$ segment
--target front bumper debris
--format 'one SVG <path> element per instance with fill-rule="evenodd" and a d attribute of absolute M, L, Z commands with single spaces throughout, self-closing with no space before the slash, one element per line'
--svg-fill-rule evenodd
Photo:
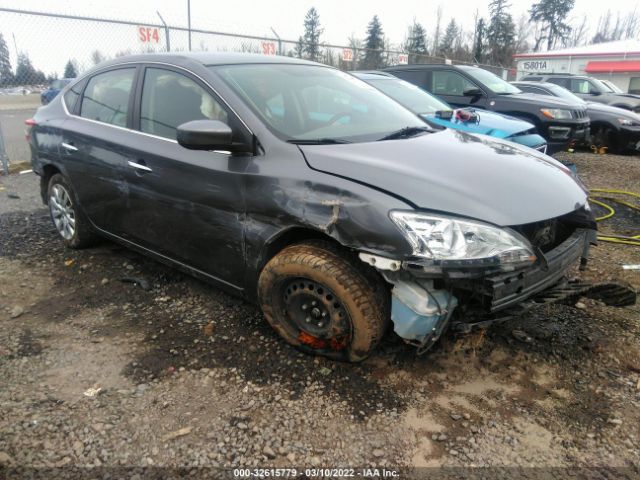
<path fill-rule="evenodd" d="M 546 253 L 539 251 L 537 263 L 527 268 L 511 271 L 470 269 L 466 270 L 417 268 L 416 262 L 402 262 L 365 253 L 360 253 L 361 260 L 375 267 L 392 286 L 392 318 L 395 330 L 405 341 L 418 347 L 420 353 L 428 350 L 440 337 L 450 324 L 455 326 L 455 330 L 464 332 L 521 315 L 537 303 L 554 303 L 566 301 L 583 295 L 601 299 L 611 305 L 627 305 L 635 303 L 637 293 L 629 287 L 619 284 L 605 284 L 569 283 L 566 279 L 566 273 L 581 258 L 581 267 L 586 263 L 589 247 L 595 240 L 595 230 L 578 228 L 560 244 Z M 463 307 L 464 315 L 453 315 L 457 305 Z"/>
<path fill-rule="evenodd" d="M 475 330 L 486 328 L 494 324 L 506 321 L 522 316 L 534 307 L 541 304 L 562 304 L 573 305 L 580 296 L 602 301 L 608 306 L 623 307 L 633 305 L 637 302 L 637 293 L 631 285 L 625 283 L 615 282 L 596 283 L 572 281 L 564 281 L 532 298 L 531 300 L 506 309 L 500 312 L 500 315 L 495 315 L 473 322 L 454 321 L 450 327 L 452 331 L 462 333 L 470 333 Z"/>

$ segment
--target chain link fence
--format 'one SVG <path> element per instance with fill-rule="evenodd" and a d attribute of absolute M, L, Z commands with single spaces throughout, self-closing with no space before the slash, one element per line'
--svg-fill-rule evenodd
<path fill-rule="evenodd" d="M 314 51 L 300 42 L 279 38 L 276 32 L 272 35 L 255 35 L 240 33 L 229 33 L 166 23 L 159 12 L 156 17 L 131 20 L 100 18 L 6 8 L 0 7 L 0 128 L 3 133 L 6 156 L 12 161 L 29 159 L 29 151 L 23 136 L 23 122 L 43 103 L 48 102 L 65 83 L 64 79 L 76 77 L 104 60 L 135 53 L 200 51 L 221 52 L 248 52 L 266 55 L 280 55 L 310 59 L 345 70 L 370 70 L 398 64 L 433 63 L 471 64 L 434 56 L 411 54 L 394 49 L 368 50 L 355 45 L 338 45 L 322 44 Z M 487 65 L 479 65 L 506 79 L 515 76 L 515 70 Z"/>

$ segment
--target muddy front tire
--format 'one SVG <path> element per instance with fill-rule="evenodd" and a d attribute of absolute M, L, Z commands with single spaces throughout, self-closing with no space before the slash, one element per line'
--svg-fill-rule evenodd
<path fill-rule="evenodd" d="M 324 356 L 338 360 L 356 362 L 365 359 L 376 347 L 384 334 L 389 322 L 389 290 L 378 274 L 370 270 L 355 256 L 341 250 L 328 242 L 316 241 L 297 244 L 287 247 L 268 262 L 259 278 L 258 292 L 263 313 L 272 327 L 290 344 L 307 353 Z"/>
<path fill-rule="evenodd" d="M 51 177 L 48 186 L 47 195 L 47 199 L 51 217 L 54 225 L 58 233 L 67 247 L 75 249 L 85 248 L 95 243 L 97 237 L 89 221 L 79 207 L 75 193 L 68 180 L 62 174 L 56 174 Z"/>

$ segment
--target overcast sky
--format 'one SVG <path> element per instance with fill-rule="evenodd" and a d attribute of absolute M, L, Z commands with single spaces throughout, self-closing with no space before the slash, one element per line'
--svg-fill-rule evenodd
<path fill-rule="evenodd" d="M 394 46 L 403 42 L 407 28 L 414 18 L 426 26 L 429 38 L 433 33 L 437 8 L 442 5 L 444 25 L 453 17 L 468 30 L 472 30 L 476 9 L 481 16 L 487 17 L 489 0 L 368 0 L 364 1 L 330 0 L 262 0 L 258 1 L 238 0 L 191 0 L 192 27 L 258 35 L 271 35 L 271 26 L 283 38 L 296 40 L 302 33 L 304 15 L 310 7 L 315 6 L 319 13 L 324 33 L 320 39 L 328 43 L 345 45 L 349 36 L 364 37 L 367 24 L 375 13 L 379 16 L 385 33 Z M 18 50 L 28 51 L 36 67 L 48 73 L 62 70 L 56 66 L 60 61 L 58 57 L 65 56 L 86 59 L 90 50 L 99 49 L 108 53 L 127 48 L 138 49 L 140 45 L 135 27 L 91 27 L 83 24 L 20 16 L 12 16 L 0 11 L 0 29 L 9 42 L 13 57 L 15 49 L 11 37 L 15 33 Z M 13 8 L 132 20 L 141 24 L 159 21 L 155 10 L 160 12 L 169 24 L 186 25 L 187 0 L 60 0 L 45 2 L 41 0 L 0 0 L 0 7 Z M 588 16 L 594 29 L 599 16 L 608 10 L 625 12 L 639 6 L 640 0 L 577 0 L 572 17 Z M 511 11 L 515 21 L 530 8 L 532 0 L 511 0 Z M 175 46 L 184 39 L 171 37 Z M 201 40 L 194 39 L 195 48 Z"/>

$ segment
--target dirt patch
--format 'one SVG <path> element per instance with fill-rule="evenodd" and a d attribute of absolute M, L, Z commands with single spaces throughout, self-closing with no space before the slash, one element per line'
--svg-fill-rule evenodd
<path fill-rule="evenodd" d="M 640 420 L 640 311 L 637 306 L 617 309 L 583 298 L 580 306 L 543 306 L 476 336 L 449 336 L 423 357 L 389 331 L 377 353 L 360 365 L 337 363 L 300 354 L 277 338 L 256 308 L 157 263 L 109 243 L 81 251 L 65 250 L 52 229 L 47 210 L 31 202 L 38 197 L 37 182 L 21 176 L 2 179 L 2 186 L 19 196 L 15 208 L 3 203 L 0 212 L 0 379 L 0 450 L 22 466 L 155 467 L 196 469 L 214 466 L 338 466 L 342 465 L 480 467 L 544 465 L 557 468 L 561 479 L 566 467 L 631 467 L 640 463 L 638 424 Z M 608 169 L 602 168 L 601 157 L 578 154 L 571 156 L 589 185 L 638 188 L 638 158 L 606 156 Z M 604 243 L 593 250 L 588 270 L 574 275 L 598 280 L 621 277 L 640 289 L 640 275 L 620 269 L 623 263 L 640 263 L 639 249 Z M 145 280 L 150 289 L 120 281 L 127 276 Z M 92 397 L 84 394 L 89 388 L 102 389 Z M 525 333 L 528 341 L 513 333 L 514 329 Z"/>

